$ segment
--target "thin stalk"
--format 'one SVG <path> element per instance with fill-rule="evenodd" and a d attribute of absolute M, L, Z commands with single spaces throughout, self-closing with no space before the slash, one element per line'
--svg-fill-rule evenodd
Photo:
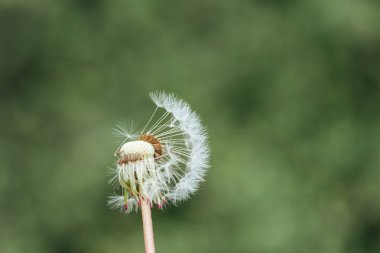
<path fill-rule="evenodd" d="M 143 200 L 141 202 L 142 219 L 143 223 L 144 240 L 145 246 L 145 252 L 148 253 L 155 253 L 154 239 L 153 226 L 152 222 L 151 209 L 150 205 L 147 201 Z"/>

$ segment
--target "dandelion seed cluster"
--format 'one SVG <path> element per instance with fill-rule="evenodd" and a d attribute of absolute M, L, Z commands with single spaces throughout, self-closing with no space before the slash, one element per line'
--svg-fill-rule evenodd
<path fill-rule="evenodd" d="M 143 130 L 138 134 L 133 131 L 133 125 L 119 124 L 115 131 L 116 135 L 124 139 L 114 155 L 118 157 L 117 166 L 112 169 L 112 176 L 110 182 L 121 194 L 110 197 L 108 203 L 111 208 L 119 208 L 127 213 L 138 209 L 141 201 L 146 201 L 152 206 L 156 206 L 161 209 L 168 203 L 177 203 L 186 199 L 197 190 L 209 166 L 209 151 L 206 130 L 201 124 L 198 116 L 187 103 L 171 94 L 167 94 L 163 92 L 157 92 L 149 94 L 157 107 Z"/>

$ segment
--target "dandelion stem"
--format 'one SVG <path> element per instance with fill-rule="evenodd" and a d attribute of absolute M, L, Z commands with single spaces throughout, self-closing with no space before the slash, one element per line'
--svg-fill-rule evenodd
<path fill-rule="evenodd" d="M 141 200 L 141 206 L 143 225 L 144 238 L 145 248 L 145 252 L 148 253 L 155 253 L 154 239 L 153 228 L 151 213 L 151 209 L 150 205 L 147 201 L 143 200 L 142 202 Z"/>

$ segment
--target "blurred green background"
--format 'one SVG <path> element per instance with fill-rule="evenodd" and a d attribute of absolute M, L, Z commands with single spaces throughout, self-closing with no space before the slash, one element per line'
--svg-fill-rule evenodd
<path fill-rule="evenodd" d="M 112 128 L 120 121 L 133 119 L 138 127 L 143 127 L 155 107 L 148 97 L 149 91 L 164 90 L 174 93 L 189 102 L 208 128 L 212 153 L 212 166 L 197 195 L 179 206 L 153 212 L 157 252 L 259 252 L 267 253 L 322 252 L 327 253 L 380 252 L 380 58 L 380 3 L 374 0 L 256 1 L 199 0 L 187 1 L 70 0 L 64 1 L 36 0 L 32 1 L 0 0 L 0 253 L 144 252 L 140 214 L 123 215 L 106 207 L 106 199 L 111 190 L 106 181 L 106 168 L 115 164 L 113 154 L 118 144 L 112 134 Z"/>

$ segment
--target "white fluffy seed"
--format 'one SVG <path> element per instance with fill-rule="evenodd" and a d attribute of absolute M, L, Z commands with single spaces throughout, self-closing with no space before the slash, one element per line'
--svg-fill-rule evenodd
<path fill-rule="evenodd" d="M 133 142 L 128 142 L 122 145 L 122 146 L 119 153 L 122 155 L 128 156 L 147 157 L 153 157 L 155 152 L 154 147 L 149 142 L 141 141 L 131 141 Z"/>

